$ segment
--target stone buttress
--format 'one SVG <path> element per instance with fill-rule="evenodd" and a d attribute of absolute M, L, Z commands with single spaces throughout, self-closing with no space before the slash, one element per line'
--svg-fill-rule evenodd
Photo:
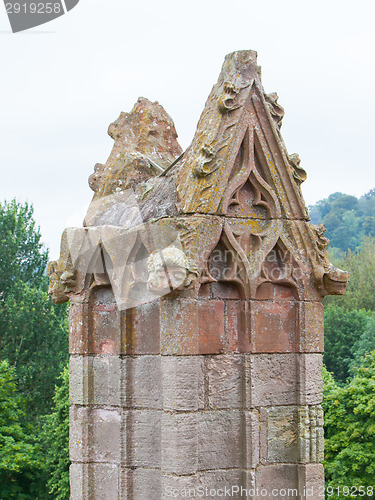
<path fill-rule="evenodd" d="M 227 56 L 217 83 L 211 91 L 190 147 L 182 154 L 173 122 L 161 106 L 140 97 L 131 113 L 123 113 L 108 129 L 116 143 L 106 164 L 97 164 L 89 182 L 95 193 L 82 228 L 68 228 L 63 234 L 60 261 L 50 263 L 49 270 L 52 294 L 56 302 L 70 301 L 70 417 L 71 499 L 99 499 L 156 500 L 187 497 L 186 491 L 205 492 L 203 498 L 210 498 L 209 489 L 229 488 L 233 498 L 241 498 L 241 487 L 249 492 L 246 498 L 261 499 L 260 490 L 279 490 L 271 498 L 308 498 L 307 487 L 318 497 L 324 484 L 322 392 L 323 310 L 321 299 L 327 294 L 343 294 L 349 276 L 331 265 L 327 257 L 324 226 L 312 226 L 299 187 L 306 177 L 297 154 L 289 155 L 279 132 L 284 114 L 275 94 L 264 94 L 254 51 L 239 51 Z M 285 495 L 288 488 L 298 492 Z"/>

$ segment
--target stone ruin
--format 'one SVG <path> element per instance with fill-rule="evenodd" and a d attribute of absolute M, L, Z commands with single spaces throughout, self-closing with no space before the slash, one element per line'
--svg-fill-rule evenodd
<path fill-rule="evenodd" d="M 226 56 L 222 71 L 208 98 L 191 145 L 182 153 L 172 119 L 159 104 L 140 98 L 130 113 L 124 113 L 108 128 L 115 145 L 106 163 L 97 165 L 88 182 L 95 193 L 82 228 L 69 228 L 63 233 L 60 260 L 49 264 L 50 288 L 56 302 L 70 301 L 70 474 L 72 499 L 102 499 L 155 500 L 190 497 L 213 498 L 213 492 L 236 498 L 287 498 L 318 498 L 324 485 L 322 388 L 323 308 L 321 301 L 326 294 L 343 294 L 349 276 L 329 263 L 323 226 L 312 225 L 299 188 L 306 177 L 297 154 L 289 155 L 280 133 L 284 113 L 276 94 L 264 94 L 255 51 L 238 51 Z"/>

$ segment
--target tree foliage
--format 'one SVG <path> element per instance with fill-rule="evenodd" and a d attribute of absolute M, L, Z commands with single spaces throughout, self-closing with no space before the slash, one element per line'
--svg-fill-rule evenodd
<path fill-rule="evenodd" d="M 352 348 L 352 359 L 350 363 L 350 370 L 352 374 L 355 368 L 360 366 L 363 358 L 367 354 L 369 354 L 373 351 L 375 351 L 375 316 L 373 313 L 368 319 L 364 330 L 359 339 L 355 343 Z"/>
<path fill-rule="evenodd" d="M 56 386 L 55 393 L 53 400 L 54 404 L 52 413 L 46 416 L 42 436 L 42 443 L 45 449 L 46 463 L 46 469 L 49 475 L 47 484 L 49 492 L 55 500 L 69 500 L 70 491 L 69 486 L 69 467 L 70 463 L 69 458 L 69 372 L 68 367 L 65 367 L 60 377 L 61 385 Z"/>
<path fill-rule="evenodd" d="M 328 370 L 333 373 L 336 381 L 344 384 L 350 373 L 350 369 L 353 359 L 353 347 L 363 334 L 366 328 L 369 317 L 369 313 L 364 310 L 349 310 L 340 306 L 329 305 L 325 309 L 325 346 L 324 361 Z"/>
<path fill-rule="evenodd" d="M 363 236 L 371 236 L 375 237 L 375 189 L 373 189 L 360 198 L 337 192 L 332 194 L 326 199 L 321 200 L 309 208 L 312 222 L 316 224 L 323 223 L 327 230 L 326 236 L 331 240 L 332 246 L 343 251 L 358 249 Z"/>
<path fill-rule="evenodd" d="M 8 387 L 8 393 L 3 397 L 11 402 L 1 410 L 5 420 L 9 420 L 10 430 L 5 432 L 4 427 L 0 428 L 0 484 L 0 498 L 39 499 L 55 498 L 59 491 L 55 489 L 52 496 L 48 494 L 47 486 L 48 474 L 52 472 L 45 458 L 50 456 L 48 450 L 40 451 L 44 442 L 39 440 L 43 417 L 52 408 L 55 383 L 68 358 L 68 340 L 66 306 L 53 304 L 47 292 L 48 282 L 45 272 L 48 255 L 40 242 L 41 236 L 33 218 L 33 208 L 27 204 L 21 205 L 14 200 L 0 206 L 0 359 L 4 365 L 3 371 L 11 374 L 3 385 Z M 68 459 L 66 446 L 60 448 L 62 460 Z M 62 444 L 56 437 L 54 447 Z M 17 390 L 22 393 L 22 399 L 18 396 Z M 27 412 L 23 411 L 23 406 L 27 407 Z M 67 433 L 69 425 L 65 422 Z M 66 410 L 69 404 L 65 400 Z M 53 489 L 49 482 L 48 488 Z"/>
<path fill-rule="evenodd" d="M 29 417 L 45 414 L 51 406 L 55 382 L 68 358 L 66 307 L 53 304 L 47 292 L 47 280 L 45 269 L 48 256 L 40 242 L 40 234 L 33 218 L 33 209 L 27 204 L 22 205 L 13 201 L 0 207 L 0 226 L 1 230 L 0 261 L 0 358 L 8 360 L 10 364 L 16 368 L 19 389 L 28 400 Z"/>
<path fill-rule="evenodd" d="M 17 390 L 15 369 L 9 366 L 8 362 L 4 360 L 0 362 L 0 498 L 5 499 L 31 500 L 36 498 L 35 478 L 43 468 L 43 463 L 38 460 L 39 455 L 34 436 L 30 435 L 23 423 L 25 415 L 25 402 Z"/>
<path fill-rule="evenodd" d="M 44 274 L 48 258 L 48 252 L 43 249 L 39 228 L 37 228 L 33 217 L 33 208 L 26 203 L 22 205 L 15 200 L 0 204 L 0 299 L 4 300 L 9 290 L 11 290 L 16 281 L 20 281 L 31 286 L 37 286 L 44 278 Z"/>
<path fill-rule="evenodd" d="M 17 370 L 19 388 L 27 399 L 29 407 L 29 415 L 40 415 L 46 413 L 51 407 L 55 382 L 68 358 L 68 349 L 66 308 L 54 305 L 44 288 L 32 288 L 21 281 L 17 281 L 9 292 L 0 310 L 0 327 L 1 331 L 0 346 L 1 357 L 7 359 Z"/>
<path fill-rule="evenodd" d="M 363 309 L 375 311 L 375 238 L 371 237 L 362 238 L 360 249 L 353 251 L 349 251 L 333 261 L 336 266 L 349 272 L 350 276 L 350 280 L 345 295 L 333 297 L 325 297 L 325 304 L 334 304 L 342 306 L 348 309 Z"/>
<path fill-rule="evenodd" d="M 326 485 L 334 488 L 347 486 L 364 487 L 375 486 L 375 351 L 363 358 L 361 366 L 355 370 L 354 377 L 343 387 L 337 386 L 331 374 L 323 369 L 324 391 L 323 407 L 325 412 L 325 459 Z M 334 494 L 331 498 L 343 498 Z"/>

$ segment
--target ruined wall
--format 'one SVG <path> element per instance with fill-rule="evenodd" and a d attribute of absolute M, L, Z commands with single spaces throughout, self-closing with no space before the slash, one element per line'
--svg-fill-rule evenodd
<path fill-rule="evenodd" d="M 247 490 L 246 498 L 278 498 L 288 498 L 283 489 L 297 489 L 289 498 L 318 498 L 324 486 L 322 389 L 323 311 L 321 300 L 327 293 L 343 293 L 348 276 L 328 263 L 323 226 L 311 226 L 299 186 L 307 178 L 297 155 L 288 155 L 280 134 L 283 112 L 275 94 L 264 94 L 254 51 L 242 51 L 227 55 L 221 74 L 208 99 L 191 146 L 181 155 L 173 123 L 160 105 L 141 98 L 130 114 L 123 113 L 109 130 L 116 143 L 107 164 L 97 166 L 89 184 L 96 191 L 83 227 L 64 232 L 60 261 L 50 264 L 51 290 L 56 301 L 70 300 L 71 498 L 155 500 L 186 497 L 188 487 L 196 492 L 227 487 L 233 498 L 241 498 L 241 487 Z"/>

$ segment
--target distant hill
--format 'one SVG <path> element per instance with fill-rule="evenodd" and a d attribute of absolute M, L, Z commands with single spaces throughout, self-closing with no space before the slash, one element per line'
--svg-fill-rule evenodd
<path fill-rule="evenodd" d="M 374 188 L 360 198 L 338 192 L 332 194 L 326 199 L 320 200 L 314 205 L 309 206 L 309 210 L 311 221 L 315 224 L 324 224 L 327 230 L 325 235 L 331 240 L 331 246 L 340 249 L 341 251 L 354 250 L 359 247 L 363 236 L 371 236 L 375 237 L 375 188 Z"/>

